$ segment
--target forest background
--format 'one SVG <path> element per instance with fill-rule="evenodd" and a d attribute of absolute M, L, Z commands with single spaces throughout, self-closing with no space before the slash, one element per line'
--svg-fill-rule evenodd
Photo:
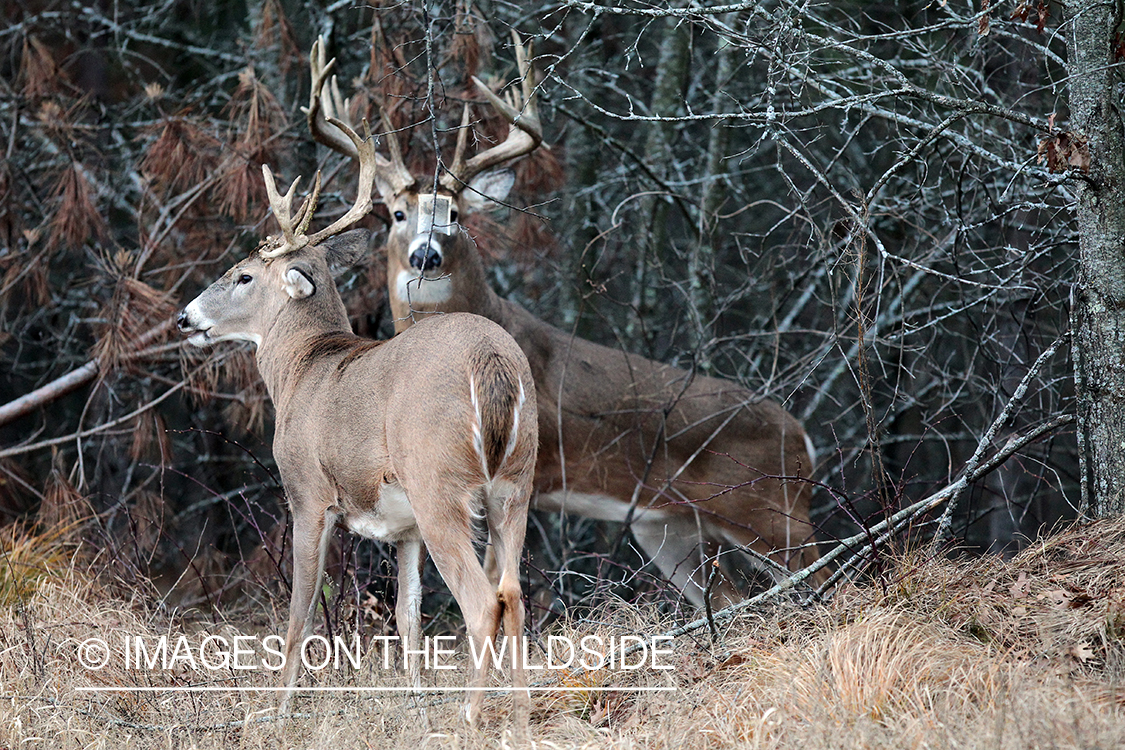
<path fill-rule="evenodd" d="M 877 570 L 884 554 L 933 538 L 948 547 L 1011 554 L 1045 531 L 1089 508 L 1100 487 L 1082 394 L 1098 392 L 1082 376 L 1114 371 L 1113 362 L 1082 366 L 1071 325 L 1083 294 L 1079 247 L 1082 191 L 1092 183 L 1090 143 L 1071 123 L 1067 45 L 1075 26 L 1050 2 L 770 2 L 716 7 L 482 2 L 139 2 L 9 2 L 0 34 L 0 390 L 0 518 L 9 528 L 73 534 L 127 583 L 155 582 L 160 595 L 184 607 L 284 596 L 289 554 L 283 496 L 270 454 L 271 413 L 249 351 L 233 346 L 202 355 L 184 350 L 171 325 L 177 309 L 271 230 L 259 165 L 267 163 L 286 180 L 327 168 L 326 212 L 349 204 L 349 165 L 312 142 L 300 110 L 310 95 L 307 54 L 316 35 L 325 35 L 356 119 L 386 101 L 396 126 L 415 125 L 410 162 L 432 169 L 434 139 L 449 151 L 462 100 L 480 101 L 469 76 L 505 85 L 517 76 L 510 31 L 533 43 L 547 148 L 518 164 L 514 209 L 475 216 L 470 229 L 487 259 L 494 288 L 553 324 L 589 339 L 734 381 L 782 403 L 805 424 L 819 456 L 812 514 L 826 548 L 930 497 L 929 515 L 910 513 L 892 535 L 872 534 L 846 571 Z M 638 557 L 609 560 L 604 552 L 617 531 L 582 519 L 533 518 L 530 584 L 551 602 L 573 605 L 597 591 L 675 602 Z M 342 536 L 331 564 L 342 591 L 336 605 L 375 619 L 389 617 L 390 561 L 382 547 Z M 376 252 L 340 285 L 357 332 L 389 337 L 384 259 Z M 501 137 L 507 125 L 480 105 L 481 132 Z M 1116 63 L 1121 55 L 1115 24 L 1104 31 L 1105 54 Z"/>

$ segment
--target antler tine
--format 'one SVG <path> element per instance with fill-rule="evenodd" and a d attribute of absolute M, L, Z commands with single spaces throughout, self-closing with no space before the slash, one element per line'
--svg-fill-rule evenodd
<path fill-rule="evenodd" d="M 327 227 L 307 237 L 307 242 L 314 245 L 346 229 L 367 214 L 372 208 L 371 193 L 379 167 L 374 140 L 371 136 L 366 118 L 363 122 L 365 137 L 360 137 L 348 124 L 333 118 L 330 123 L 341 130 L 352 142 L 358 155 L 359 165 L 359 181 L 355 203 L 345 214 Z"/>
<path fill-rule="evenodd" d="M 275 237 L 270 240 L 272 246 L 261 250 L 262 258 L 272 258 L 298 250 L 306 245 L 308 241 L 301 231 L 294 228 L 294 219 L 291 214 L 292 202 L 297 186 L 300 180 L 299 176 L 293 181 L 285 195 L 279 195 L 271 170 L 268 165 L 262 164 L 262 171 L 271 208 L 282 232 L 281 240 Z M 302 220 L 306 212 L 303 206 L 300 212 Z M 308 210 L 310 216 L 313 210 Z"/>
<path fill-rule="evenodd" d="M 471 108 L 468 102 L 464 105 L 462 120 L 458 132 L 457 140 L 453 158 L 448 171 L 450 175 L 458 175 L 463 173 L 465 168 L 465 154 L 467 143 L 471 114 Z M 445 183 L 444 178 L 448 175 L 442 175 L 443 180 L 442 185 L 451 189 L 455 189 Z"/>
<path fill-rule="evenodd" d="M 526 49 L 522 45 L 521 40 L 517 32 L 513 29 L 512 34 L 517 62 L 517 68 L 521 77 L 521 87 L 523 95 L 523 101 L 530 113 L 537 119 L 537 112 L 535 108 L 534 94 L 535 84 L 534 76 L 531 72 L 529 61 L 534 59 L 533 42 L 529 42 Z"/>
<path fill-rule="evenodd" d="M 312 81 L 309 106 L 304 109 L 310 130 L 316 140 L 334 150 L 354 158 L 357 154 L 351 141 L 337 128 L 330 126 L 329 118 L 346 119 L 346 104 L 340 95 L 336 77 L 331 74 L 336 62 L 335 58 L 326 61 L 326 44 L 322 35 L 314 42 L 310 55 L 310 69 Z"/>
<path fill-rule="evenodd" d="M 311 194 L 302 205 L 295 220 L 298 224 L 296 232 L 298 236 L 305 234 L 314 214 L 318 202 L 321 189 L 321 171 L 317 170 L 314 181 L 313 190 Z"/>
<path fill-rule="evenodd" d="M 334 58 L 326 62 L 326 47 L 324 37 L 316 39 L 310 54 L 310 69 L 312 76 L 312 84 L 309 107 L 303 109 L 306 114 L 310 131 L 317 141 L 337 152 L 357 160 L 360 155 L 351 137 L 336 123 L 342 123 L 355 133 L 348 118 L 349 100 L 345 100 L 340 93 L 337 75 L 329 75 L 336 62 Z M 389 160 L 375 153 L 374 162 L 377 174 L 398 193 L 414 184 L 414 178 L 405 165 L 399 143 L 384 109 L 380 106 L 380 115 L 384 125 L 385 137 L 390 155 Z"/>
<path fill-rule="evenodd" d="M 384 108 L 380 107 L 380 116 L 384 130 L 383 136 L 386 141 L 390 157 L 389 161 L 383 159 L 376 154 L 377 158 L 383 163 L 380 168 L 380 173 L 385 181 L 391 185 L 396 193 L 401 192 L 415 183 L 415 178 L 405 164 L 400 145 L 393 126 Z"/>
<path fill-rule="evenodd" d="M 538 117 L 534 94 L 535 90 L 534 76 L 530 63 L 531 55 L 530 44 L 526 53 L 518 35 L 513 30 L 516 52 L 517 64 L 521 78 L 522 99 L 516 90 L 510 91 L 511 102 L 506 102 L 475 76 L 472 80 L 493 106 L 510 124 L 508 136 L 505 141 L 476 155 L 465 163 L 461 147 L 464 126 L 458 138 L 458 150 L 455 154 L 453 166 L 441 179 L 441 185 L 454 193 L 458 193 L 478 174 L 492 167 L 512 160 L 531 152 L 542 143 L 542 130 Z"/>
<path fill-rule="evenodd" d="M 296 178 L 284 195 L 279 194 L 269 165 L 262 164 L 263 175 L 271 208 L 282 231 L 282 238 L 271 237 L 260 251 L 261 256 L 266 259 L 274 258 L 320 242 L 339 233 L 366 215 L 372 208 L 371 194 L 378 168 L 377 157 L 367 121 L 363 121 L 365 137 L 361 138 L 348 124 L 335 118 L 331 118 L 326 121 L 348 138 L 359 160 L 359 180 L 356 201 L 346 213 L 326 228 L 310 235 L 306 233 L 315 211 L 321 189 L 321 174 L 318 169 L 311 194 L 301 206 L 295 217 L 292 213 L 292 201 L 301 177 Z"/>

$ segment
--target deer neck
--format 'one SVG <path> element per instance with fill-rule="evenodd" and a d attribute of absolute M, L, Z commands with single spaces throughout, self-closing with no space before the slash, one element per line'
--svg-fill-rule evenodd
<path fill-rule="evenodd" d="M 259 370 L 275 408 L 280 412 L 289 401 L 298 383 L 306 368 L 293 364 L 303 362 L 312 342 L 328 334 L 352 335 L 345 309 L 338 295 L 324 294 L 283 306 L 266 331 L 257 347 L 256 358 Z"/>

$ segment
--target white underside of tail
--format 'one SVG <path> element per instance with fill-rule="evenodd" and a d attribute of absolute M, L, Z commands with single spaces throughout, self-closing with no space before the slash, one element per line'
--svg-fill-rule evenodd
<path fill-rule="evenodd" d="M 482 430 L 482 419 L 479 401 L 475 385 L 475 380 L 472 374 L 470 374 L 470 395 L 474 413 L 473 421 L 471 425 L 471 430 L 473 438 L 473 446 L 480 462 L 482 472 L 486 479 L 490 481 L 491 479 L 487 464 L 487 459 L 484 448 Z"/>
<path fill-rule="evenodd" d="M 516 446 L 520 421 L 520 415 L 526 399 L 526 392 L 521 378 L 519 381 L 519 392 L 517 402 L 513 410 L 513 416 L 511 429 L 501 464 L 503 464 L 511 455 Z"/>
<path fill-rule="evenodd" d="M 470 373 L 470 395 L 474 413 L 471 428 L 474 449 L 478 456 L 486 481 L 491 482 L 493 478 L 490 473 L 487 464 L 487 457 L 485 453 L 482 430 L 482 418 L 479 399 L 476 391 L 474 377 Z M 517 443 L 521 412 L 526 401 L 526 391 L 521 379 L 519 379 L 519 392 L 516 403 L 513 408 L 512 423 L 501 465 L 510 457 Z"/>

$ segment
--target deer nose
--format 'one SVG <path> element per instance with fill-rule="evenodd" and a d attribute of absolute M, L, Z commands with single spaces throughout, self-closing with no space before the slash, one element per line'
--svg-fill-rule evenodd
<path fill-rule="evenodd" d="M 441 266 L 442 262 L 442 257 L 440 251 L 428 244 L 418 248 L 412 252 L 409 259 L 410 265 L 414 268 L 424 272 Z"/>
<path fill-rule="evenodd" d="M 180 312 L 177 318 L 177 325 L 178 329 L 182 332 L 188 330 L 190 327 L 186 310 Z"/>

